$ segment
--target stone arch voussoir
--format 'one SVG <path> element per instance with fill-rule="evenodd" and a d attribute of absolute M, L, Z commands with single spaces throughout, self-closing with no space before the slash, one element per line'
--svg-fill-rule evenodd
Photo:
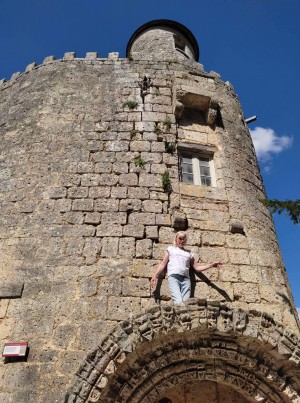
<path fill-rule="evenodd" d="M 79 403 L 86 402 L 94 403 L 123 402 L 142 402 L 146 395 L 149 402 L 155 402 L 160 391 L 164 391 L 171 384 L 185 379 L 210 380 L 225 384 L 244 393 L 250 401 L 271 402 L 300 402 L 300 343 L 296 335 L 265 313 L 257 311 L 246 311 L 229 307 L 223 303 L 192 299 L 184 304 L 176 305 L 156 306 L 129 320 L 122 321 L 100 342 L 99 347 L 89 355 L 78 371 L 66 396 L 65 402 Z"/>

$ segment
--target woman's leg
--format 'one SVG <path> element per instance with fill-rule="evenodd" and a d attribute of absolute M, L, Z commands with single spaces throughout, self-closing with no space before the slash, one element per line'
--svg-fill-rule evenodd
<path fill-rule="evenodd" d="M 191 282 L 189 277 L 183 277 L 182 281 L 181 282 L 181 292 L 182 300 L 184 301 L 190 298 L 191 292 Z"/>
<path fill-rule="evenodd" d="M 170 288 L 171 297 L 173 301 L 174 304 L 178 304 L 182 302 L 183 301 L 181 291 L 181 279 L 180 279 L 182 276 L 174 274 L 169 276 L 168 275 L 169 290 Z"/>

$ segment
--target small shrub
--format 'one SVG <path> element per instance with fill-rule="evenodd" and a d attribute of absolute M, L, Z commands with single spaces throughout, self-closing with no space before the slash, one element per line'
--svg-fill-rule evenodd
<path fill-rule="evenodd" d="M 174 153 L 176 149 L 176 144 L 171 142 L 165 142 L 165 149 L 167 153 L 174 154 Z"/>
<path fill-rule="evenodd" d="M 134 129 L 130 131 L 130 138 L 133 139 L 138 132 L 139 134 L 139 131 Z"/>
<path fill-rule="evenodd" d="M 172 190 L 172 188 L 170 176 L 168 171 L 166 171 L 161 175 L 162 177 L 162 186 L 164 190 L 164 192 L 170 194 Z"/>
<path fill-rule="evenodd" d="M 154 131 L 156 134 L 160 134 L 161 132 L 161 130 L 158 123 L 155 123 L 154 130 Z"/>
<path fill-rule="evenodd" d="M 170 117 L 167 116 L 164 121 L 163 123 L 167 130 L 170 131 L 171 127 L 171 121 Z"/>
<path fill-rule="evenodd" d="M 123 105 L 124 108 L 127 107 L 131 110 L 135 109 L 138 105 L 138 102 L 133 100 L 130 100 L 126 101 Z"/>
<path fill-rule="evenodd" d="M 159 88 L 155 87 L 153 91 L 153 96 L 159 96 L 160 94 Z"/>
<path fill-rule="evenodd" d="M 141 157 L 140 155 L 138 158 L 137 156 L 134 160 L 135 165 L 139 167 L 143 167 L 146 163 Z"/>

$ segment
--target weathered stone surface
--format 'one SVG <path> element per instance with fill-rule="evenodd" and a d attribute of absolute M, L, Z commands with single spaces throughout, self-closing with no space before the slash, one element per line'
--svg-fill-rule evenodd
<path fill-rule="evenodd" d="M 197 47 L 190 35 L 176 26 L 170 27 L 152 26 L 134 38 L 127 61 L 114 52 L 105 60 L 92 51 L 78 60 L 71 51 L 61 61 L 49 56 L 41 66 L 29 65 L 26 74 L 16 74 L 11 81 L 0 81 L 0 155 L 1 159 L 0 188 L 0 273 L 3 284 L 0 305 L 0 343 L 27 340 L 31 343 L 28 361 L 8 362 L 0 368 L 0 400 L 12 402 L 64 402 L 67 387 L 72 389 L 65 401 L 76 402 L 158 401 L 167 396 L 175 400 L 182 389 L 190 399 L 210 401 L 223 399 L 278 402 L 298 400 L 299 325 L 270 214 L 258 200 L 265 195 L 252 143 L 237 96 L 230 85 L 222 82 L 216 73 L 206 73 L 196 61 Z M 224 265 L 195 275 L 191 270 L 193 299 L 179 306 L 172 306 L 167 280 L 162 272 L 156 293 L 150 291 L 150 279 L 178 229 L 185 229 L 188 235 L 188 246 L 203 265 L 219 259 Z M 181 157 L 185 150 L 196 157 L 206 153 L 213 159 L 216 182 L 211 187 L 182 182 Z M 130 110 L 128 100 L 137 101 Z M 171 180 L 172 190 L 165 185 Z"/>

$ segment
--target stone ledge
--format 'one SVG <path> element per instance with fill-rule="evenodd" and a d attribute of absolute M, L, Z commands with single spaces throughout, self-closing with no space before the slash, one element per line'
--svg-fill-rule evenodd
<path fill-rule="evenodd" d="M 24 286 L 24 283 L 17 284 L 15 283 L 8 283 L 6 284 L 1 284 L 0 287 L 0 298 L 20 298 L 22 295 L 23 290 Z"/>

